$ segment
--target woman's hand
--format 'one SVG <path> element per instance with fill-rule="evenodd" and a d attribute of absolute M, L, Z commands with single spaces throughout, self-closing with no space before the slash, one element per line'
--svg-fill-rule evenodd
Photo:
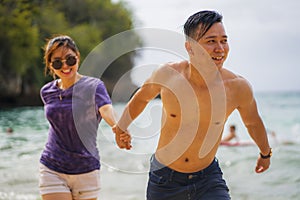
<path fill-rule="evenodd" d="M 117 125 L 114 125 L 112 128 L 112 130 L 115 134 L 115 139 L 117 144 L 121 149 L 126 148 L 128 150 L 130 150 L 132 148 L 131 141 L 131 136 L 128 131 L 124 131 L 120 129 Z"/>

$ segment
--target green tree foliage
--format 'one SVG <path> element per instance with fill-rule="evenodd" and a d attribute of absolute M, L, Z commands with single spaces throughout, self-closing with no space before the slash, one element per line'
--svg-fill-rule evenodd
<path fill-rule="evenodd" d="M 32 25 L 32 15 L 30 9 L 28 5 L 24 4 L 20 1 L 16 1 L 14 6 L 11 2 L 9 7 L 4 7 L 1 4 L 0 11 L 0 23 L 1 25 L 0 34 L 1 50 L 0 48 L 1 61 L 0 66 L 1 72 L 6 71 L 4 72 L 14 73 L 18 75 L 23 75 L 26 71 L 31 65 L 34 60 L 39 56 L 38 39 L 38 28 Z"/>
<path fill-rule="evenodd" d="M 40 87 L 47 81 L 51 80 L 51 77 L 44 77 L 43 71 L 44 67 L 43 59 L 43 47 L 47 38 L 57 34 L 66 34 L 72 36 L 79 47 L 82 61 L 94 47 L 106 39 L 116 34 L 133 28 L 131 12 L 123 2 L 113 3 L 109 0 L 20 0 L 16 1 L 6 0 L 0 0 L 0 90 L 5 91 L 0 94 L 1 100 L 7 97 L 19 98 L 20 96 L 33 95 L 39 99 L 38 95 Z M 133 65 L 133 53 L 123 56 L 114 62 L 102 76 L 106 80 L 110 90 L 116 80 L 124 73 L 131 69 Z M 137 46 L 141 44 L 137 36 L 134 40 Z"/>

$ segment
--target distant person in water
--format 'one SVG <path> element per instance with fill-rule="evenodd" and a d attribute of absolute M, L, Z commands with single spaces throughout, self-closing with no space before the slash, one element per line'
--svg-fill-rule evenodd
<path fill-rule="evenodd" d="M 267 128 L 267 132 L 270 137 L 274 143 L 274 144 L 279 145 L 292 145 L 296 144 L 296 141 L 294 141 L 291 139 L 287 139 L 286 136 L 283 140 L 282 138 L 278 138 L 276 132 L 274 130 L 268 129 Z"/>
<path fill-rule="evenodd" d="M 239 140 L 237 135 L 236 132 L 236 127 L 235 125 L 231 125 L 229 128 L 229 133 L 221 140 L 221 144 L 225 142 L 228 142 L 233 140 L 234 138 L 237 142 Z"/>
<path fill-rule="evenodd" d="M 6 130 L 6 133 L 9 135 L 13 133 L 13 129 L 10 127 L 9 126 Z"/>

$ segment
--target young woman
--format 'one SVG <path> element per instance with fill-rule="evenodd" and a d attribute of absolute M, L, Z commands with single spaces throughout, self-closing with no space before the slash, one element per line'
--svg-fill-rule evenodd
<path fill-rule="evenodd" d="M 45 73 L 53 76 L 54 80 L 43 86 L 40 93 L 44 106 L 46 118 L 49 122 L 49 131 L 48 140 L 42 153 L 40 160 L 40 191 L 43 200 L 54 200 L 61 199 L 65 200 L 82 199 L 97 199 L 100 188 L 99 174 L 100 162 L 98 151 L 96 145 L 96 139 L 98 126 L 102 118 L 112 127 L 116 123 L 113 109 L 110 98 L 103 82 L 99 79 L 82 75 L 78 73 L 80 58 L 80 53 L 73 39 L 65 35 L 60 35 L 49 40 L 45 47 L 44 62 L 45 60 Z M 126 133 L 116 134 L 116 140 L 119 147 L 122 148 L 130 149 L 130 142 L 124 142 L 119 138 L 122 134 L 130 141 L 130 135 Z"/>

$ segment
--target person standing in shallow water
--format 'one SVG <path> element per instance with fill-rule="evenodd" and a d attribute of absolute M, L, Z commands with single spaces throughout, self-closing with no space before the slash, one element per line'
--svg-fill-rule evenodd
<path fill-rule="evenodd" d="M 228 142 L 234 139 L 238 141 L 239 140 L 237 135 L 236 132 L 236 126 L 234 125 L 230 125 L 229 129 L 229 133 L 221 140 L 221 144 L 223 142 Z"/>
<path fill-rule="evenodd" d="M 80 53 L 73 39 L 65 35 L 60 35 L 49 40 L 45 47 L 44 61 L 46 65 L 45 69 L 45 73 L 53 76 L 54 80 L 48 83 L 42 87 L 40 92 L 41 98 L 44 104 L 45 114 L 49 124 L 49 131 L 48 140 L 42 153 L 40 160 L 40 177 L 39 184 L 40 192 L 43 200 L 73 200 L 78 199 L 93 200 L 97 199 L 100 189 L 99 171 L 100 167 L 100 160 L 96 144 L 96 139 L 98 126 L 102 118 L 106 121 L 109 126 L 114 126 L 116 122 L 114 113 L 110 98 L 103 82 L 99 79 L 82 75 L 78 73 L 80 58 Z M 131 149 L 130 140 L 130 135 L 126 133 L 116 134 L 117 145 L 121 148 Z M 118 138 L 122 135 L 128 142 L 124 142 Z"/>
<path fill-rule="evenodd" d="M 113 131 L 118 134 L 126 132 L 129 125 L 144 109 L 149 101 L 160 95 L 163 106 L 161 130 L 157 148 L 151 159 L 147 195 L 147 200 L 225 200 L 230 199 L 229 190 L 222 176 L 222 172 L 215 156 L 221 140 L 223 128 L 228 117 L 234 110 L 238 110 L 248 131 L 260 150 L 255 169 L 257 173 L 263 172 L 269 168 L 270 164 L 271 150 L 264 125 L 258 113 L 256 104 L 251 87 L 246 79 L 222 67 L 229 53 L 228 37 L 224 28 L 221 15 L 214 11 L 200 11 L 189 17 L 184 26 L 184 30 L 186 37 L 185 47 L 189 55 L 189 61 L 184 61 L 173 63 L 168 63 L 157 69 L 135 94 L 126 106 L 121 117 L 116 126 L 113 127 Z"/>

